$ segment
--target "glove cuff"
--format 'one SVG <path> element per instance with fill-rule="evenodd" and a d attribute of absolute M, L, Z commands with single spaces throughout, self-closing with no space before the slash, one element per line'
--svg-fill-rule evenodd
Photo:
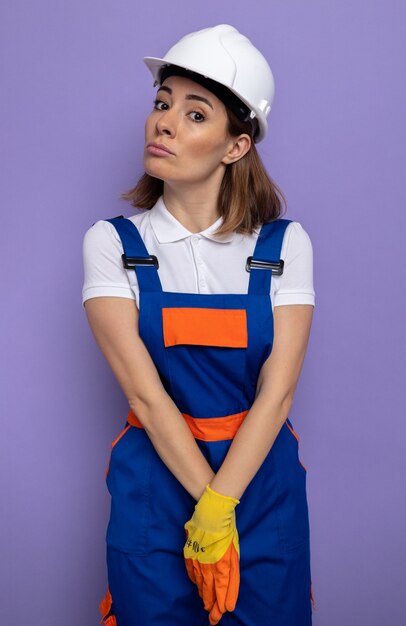
<path fill-rule="evenodd" d="M 206 486 L 206 490 L 213 495 L 224 499 L 232 502 L 236 505 L 240 503 L 240 500 L 232 496 L 227 496 L 214 491 L 211 487 L 209 482 Z"/>

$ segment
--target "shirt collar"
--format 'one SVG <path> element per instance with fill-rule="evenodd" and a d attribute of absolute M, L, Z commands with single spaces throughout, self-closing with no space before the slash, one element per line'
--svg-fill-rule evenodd
<path fill-rule="evenodd" d="M 193 233 L 185 228 L 169 211 L 166 207 L 161 196 L 149 212 L 150 223 L 159 243 L 171 243 L 191 236 L 197 233 Z M 200 232 L 199 235 L 220 243 L 227 243 L 233 241 L 236 234 L 234 231 L 223 235 L 213 235 L 214 231 L 219 228 L 224 219 L 221 215 L 214 223 L 205 230 Z"/>

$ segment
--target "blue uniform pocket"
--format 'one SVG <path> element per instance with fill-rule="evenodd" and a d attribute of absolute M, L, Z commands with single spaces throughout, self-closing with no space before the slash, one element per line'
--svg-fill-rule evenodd
<path fill-rule="evenodd" d="M 272 449 L 274 455 L 279 495 L 277 510 L 281 546 L 283 550 L 292 550 L 309 541 L 309 526 L 308 507 L 306 491 L 306 479 L 307 473 L 305 468 L 299 459 L 298 448 L 299 440 L 288 419 L 280 431 Z"/>
<path fill-rule="evenodd" d="M 107 486 L 111 496 L 111 506 L 110 517 L 106 537 L 107 544 L 112 547 L 123 552 L 139 555 L 146 554 L 148 549 L 148 527 L 150 480 L 152 457 L 152 445 L 147 435 L 143 429 L 127 425 L 113 444 L 107 476 Z"/>
<path fill-rule="evenodd" d="M 199 399 L 199 416 L 221 416 L 225 413 L 222 407 L 222 399 L 227 399 L 227 413 L 239 413 L 245 406 L 243 394 L 246 378 L 248 335 L 246 310 L 241 308 L 230 309 L 195 307 L 162 307 L 162 329 L 169 377 L 173 394 L 181 411 L 196 416 L 196 399 Z"/>

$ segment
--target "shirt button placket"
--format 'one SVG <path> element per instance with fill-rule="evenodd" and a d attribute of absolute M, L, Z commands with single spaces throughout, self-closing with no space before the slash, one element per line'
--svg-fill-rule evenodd
<path fill-rule="evenodd" d="M 199 288 L 199 292 L 205 290 L 206 286 L 206 282 L 202 274 L 203 262 L 198 253 L 197 247 L 200 242 L 200 238 L 197 236 L 192 236 L 191 240 L 194 252 L 194 256 L 197 267 L 197 271 Z"/>

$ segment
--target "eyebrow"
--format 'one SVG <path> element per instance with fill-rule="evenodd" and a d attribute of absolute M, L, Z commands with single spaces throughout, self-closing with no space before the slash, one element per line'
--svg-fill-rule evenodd
<path fill-rule="evenodd" d="M 195 94 L 189 94 L 185 96 L 186 101 L 187 100 L 195 100 L 200 101 L 205 103 L 209 106 L 214 110 L 213 106 L 212 105 L 209 100 L 202 96 Z M 171 88 L 165 85 L 163 85 L 158 89 L 157 93 L 161 90 L 168 92 L 171 96 L 173 92 Z"/>

